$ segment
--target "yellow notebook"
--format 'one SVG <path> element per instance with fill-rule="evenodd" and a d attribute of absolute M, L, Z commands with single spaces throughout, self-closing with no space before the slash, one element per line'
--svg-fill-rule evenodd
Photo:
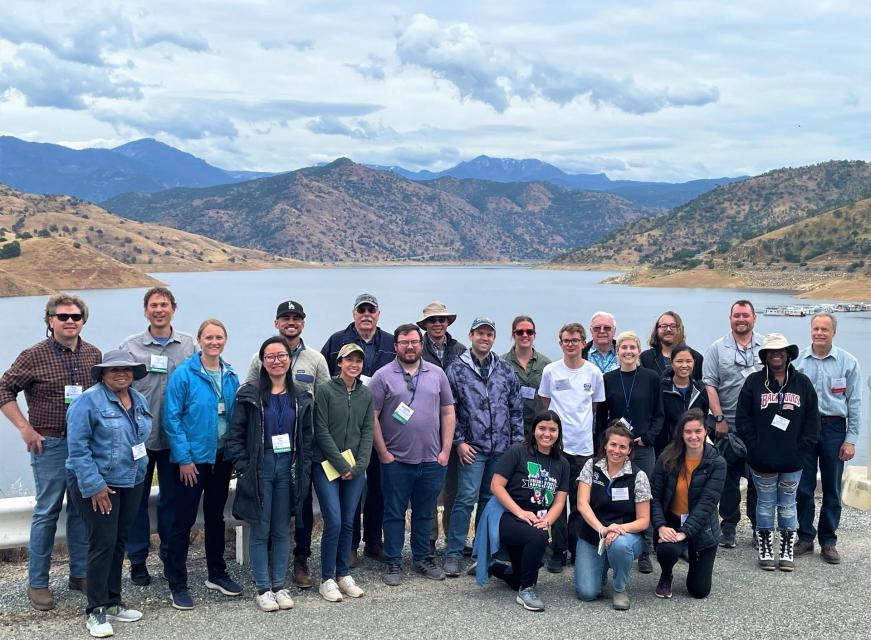
<path fill-rule="evenodd" d="M 328 480 L 332 481 L 342 476 L 328 460 L 323 460 L 321 464 Z M 347 461 L 349 465 L 353 467 L 356 463 L 355 458 L 351 450 L 347 449 L 341 453 L 342 457 Z"/>

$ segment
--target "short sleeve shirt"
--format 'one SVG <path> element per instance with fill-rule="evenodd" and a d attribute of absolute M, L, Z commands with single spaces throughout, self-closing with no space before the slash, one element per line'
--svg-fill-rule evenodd
<path fill-rule="evenodd" d="M 753 332 L 752 340 L 747 350 L 741 349 L 731 332 L 713 343 L 705 356 L 703 366 L 703 381 L 706 385 L 716 387 L 722 411 L 729 423 L 730 428 L 734 429 L 734 420 L 740 391 L 745 379 L 752 373 L 761 369 L 761 362 L 758 355 L 762 337 Z"/>
<path fill-rule="evenodd" d="M 638 469 L 636 477 L 634 490 L 635 502 L 643 502 L 652 500 L 652 492 L 648 478 L 643 470 Z M 607 463 L 604 458 L 594 459 L 592 458 L 586 462 L 579 475 L 577 482 L 589 485 L 592 483 L 594 465 L 608 476 Z M 615 478 L 627 474 L 631 473 L 631 461 L 627 460 L 622 468 Z"/>
<path fill-rule="evenodd" d="M 593 418 L 592 403 L 605 401 L 605 394 L 603 376 L 600 370 L 590 362 L 585 362 L 580 368 L 570 369 L 562 360 L 548 364 L 543 371 L 539 395 L 550 399 L 549 407 L 559 415 L 562 425 L 563 450 L 570 455 L 590 456 L 594 453 L 593 444 Z"/>
<path fill-rule="evenodd" d="M 553 502 L 558 491 L 568 492 L 570 484 L 570 467 L 567 459 L 563 457 L 556 459 L 538 452 L 530 453 L 526 443 L 515 443 L 498 460 L 494 472 L 507 479 L 506 489 L 511 498 L 524 510 L 535 512 L 549 509 Z"/>

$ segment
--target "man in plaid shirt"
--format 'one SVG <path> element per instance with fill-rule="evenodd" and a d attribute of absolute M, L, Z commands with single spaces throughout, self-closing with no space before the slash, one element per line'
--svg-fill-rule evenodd
<path fill-rule="evenodd" d="M 30 455 L 36 493 L 36 505 L 33 512 L 29 544 L 29 582 L 28 593 L 33 607 L 39 610 L 54 609 L 54 599 L 48 587 L 49 572 L 57 523 L 67 489 L 67 475 L 65 464 L 67 456 L 66 411 L 69 404 L 94 382 L 91 376 L 91 367 L 101 362 L 102 354 L 96 347 L 83 341 L 79 336 L 88 316 L 87 306 L 79 297 L 67 294 L 57 294 L 49 298 L 45 307 L 46 339 L 23 351 L 0 379 L 0 410 L 19 431 Z M 69 588 L 84 591 L 88 548 L 87 535 L 77 502 L 67 497 L 67 538 L 70 560 Z M 28 418 L 24 416 L 15 400 L 23 390 L 28 408 Z"/>

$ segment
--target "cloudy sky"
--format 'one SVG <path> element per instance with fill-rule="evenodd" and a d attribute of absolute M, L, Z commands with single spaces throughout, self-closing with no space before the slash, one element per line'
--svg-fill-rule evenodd
<path fill-rule="evenodd" d="M 479 155 L 543 159 L 571 172 L 606 172 L 611 178 L 677 180 L 750 174 L 833 159 L 871 159 L 871 2 L 830 0 L 755 2 L 625 0 L 565 3 L 506 0 L 475 2 L 400 2 L 166 0 L 76 3 L 69 0 L 5 0 L 0 7 L 0 134 L 76 147 L 109 147 L 142 137 L 153 137 L 228 169 L 289 170 L 346 155 L 356 161 L 438 170 Z"/>

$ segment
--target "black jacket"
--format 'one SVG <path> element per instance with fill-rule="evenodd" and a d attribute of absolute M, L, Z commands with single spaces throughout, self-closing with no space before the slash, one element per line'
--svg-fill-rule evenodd
<path fill-rule="evenodd" d="M 655 442 L 655 448 L 657 457 L 671 440 L 673 436 L 673 430 L 680 416 L 687 410 L 691 408 L 699 408 L 706 417 L 709 411 L 709 403 L 705 385 L 700 380 L 690 379 L 690 387 L 686 404 L 683 395 L 675 389 L 673 378 L 674 372 L 670 369 L 661 380 L 661 388 L 663 401 L 664 417 L 663 426 Z"/>
<path fill-rule="evenodd" d="M 634 386 L 629 394 L 631 402 L 627 413 L 624 389 L 621 380 L 622 373 L 619 368 L 603 375 L 605 394 L 605 401 L 598 404 L 595 416 L 595 442 L 597 447 L 610 421 L 623 417 L 631 423 L 633 428 L 633 437 L 640 437 L 646 446 L 652 446 L 663 426 L 663 408 L 659 377 L 653 372 L 642 367 L 636 367 L 634 377 Z"/>
<path fill-rule="evenodd" d="M 683 525 L 677 530 L 685 533 L 692 541 L 696 552 L 719 545 L 720 533 L 718 506 L 726 475 L 726 464 L 713 445 L 705 444 L 702 458 L 692 475 L 688 492 L 689 515 Z M 654 539 L 658 538 L 656 532 L 660 526 L 667 525 L 666 516 L 673 500 L 679 469 L 671 472 L 666 471 L 660 458 L 655 465 L 651 481 L 651 488 L 653 495 L 651 506 L 651 520 L 654 531 Z"/>
<path fill-rule="evenodd" d="M 443 359 L 440 360 L 429 338 L 424 334 L 423 342 L 422 359 L 439 367 L 444 370 L 458 357 L 466 351 L 467 347 L 452 337 L 450 333 L 446 333 L 445 339 L 446 341 Z"/>
<path fill-rule="evenodd" d="M 264 452 L 263 413 L 260 400 L 257 382 L 245 383 L 238 392 L 229 430 L 227 445 L 227 453 L 239 475 L 237 481 L 232 513 L 235 518 L 252 524 L 260 522 L 263 499 L 261 488 L 262 463 Z M 291 502 L 292 513 L 302 513 L 302 506 L 310 480 L 313 438 L 313 404 L 310 392 L 293 389 L 291 402 L 295 403 L 296 419 L 294 434 L 292 488 L 287 497 Z"/>
<path fill-rule="evenodd" d="M 778 390 L 772 374 L 765 365 L 762 370 L 749 375 L 742 386 L 736 409 L 736 428 L 747 449 L 747 462 L 754 471 L 769 473 L 792 472 L 803 469 L 802 456 L 814 447 L 818 439 L 820 424 L 817 394 L 809 378 L 789 364 L 787 380 L 784 389 Z M 785 429 L 780 429 L 772 424 L 776 414 L 790 421 Z M 779 390 L 783 395 L 781 407 Z"/>
<path fill-rule="evenodd" d="M 340 348 L 346 344 L 355 343 L 365 350 L 365 343 L 352 322 L 346 328 L 331 335 L 322 348 L 321 353 L 326 360 L 331 378 L 336 376 L 340 373 L 336 361 Z M 363 375 L 370 377 L 380 368 L 394 360 L 396 356 L 393 335 L 377 327 L 373 340 L 376 351 L 376 356 L 371 362 L 369 358 L 364 358 Z"/>
<path fill-rule="evenodd" d="M 650 348 L 640 353 L 640 366 L 653 370 L 659 375 L 664 377 L 671 369 L 670 363 L 665 363 L 661 355 L 661 349 L 655 348 Z M 704 357 L 694 349 L 690 348 L 689 350 L 694 361 L 693 371 L 691 377 L 693 380 L 702 380 L 702 370 Z"/>

